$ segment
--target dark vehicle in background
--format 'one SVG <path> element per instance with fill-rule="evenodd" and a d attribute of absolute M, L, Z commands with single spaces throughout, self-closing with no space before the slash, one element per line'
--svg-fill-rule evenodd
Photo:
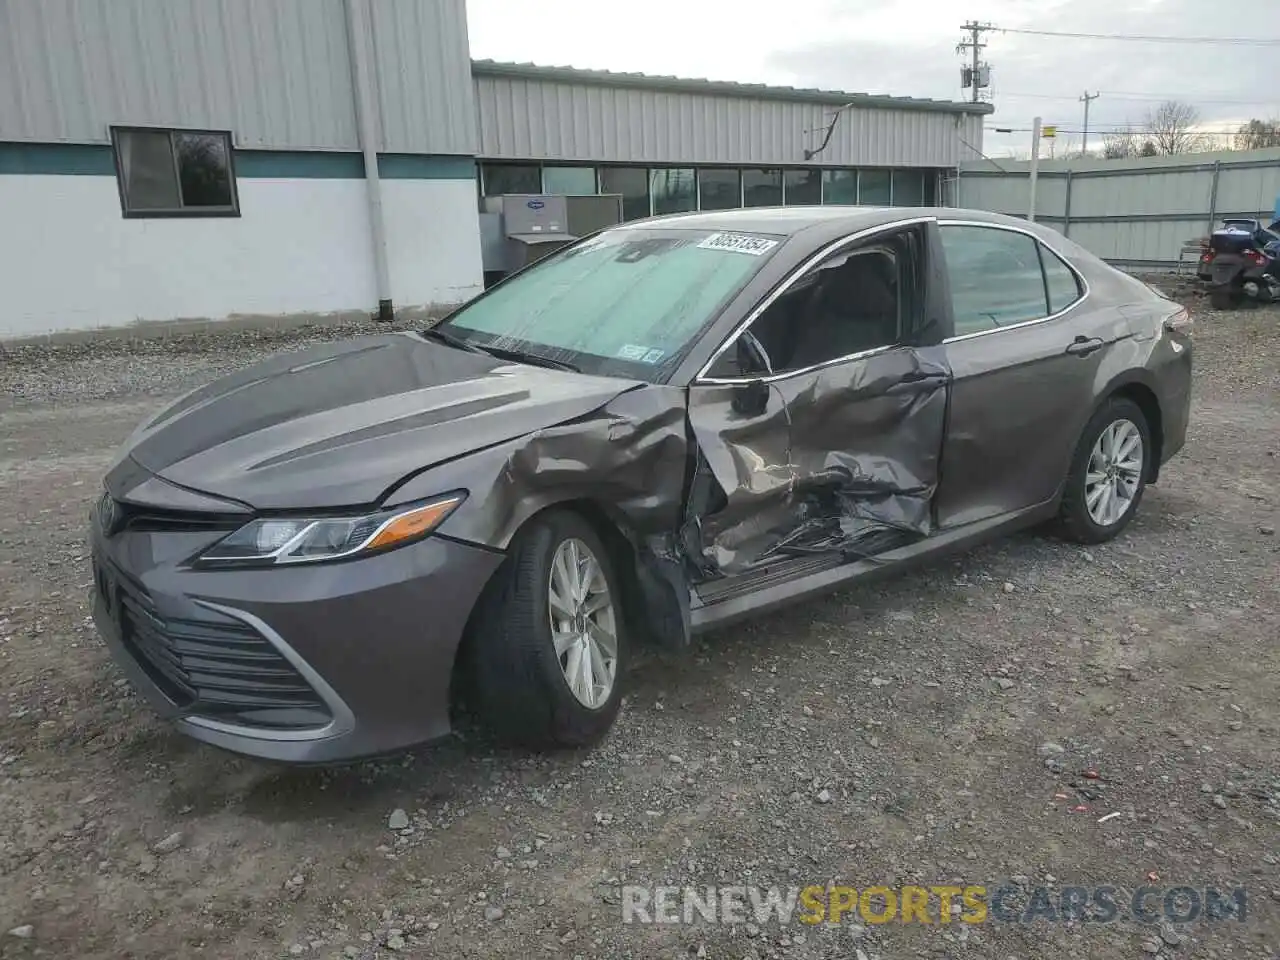
<path fill-rule="evenodd" d="M 1280 300 L 1280 262 L 1275 254 L 1252 248 L 1247 248 L 1238 253 L 1223 253 L 1216 255 L 1212 263 L 1209 284 L 1210 305 L 1215 309 L 1226 310 L 1245 304 L 1270 304 Z"/>
<path fill-rule="evenodd" d="M 1221 221 L 1219 226 L 1205 239 L 1201 239 L 1202 250 L 1197 267 L 1197 278 L 1207 283 L 1213 281 L 1213 265 L 1219 255 L 1240 255 L 1249 250 L 1258 251 L 1272 257 L 1280 256 L 1280 221 L 1276 221 L 1265 227 L 1259 219 L 1229 218 Z"/>
<path fill-rule="evenodd" d="M 91 521 L 96 623 L 114 655 L 137 687 L 186 734 L 234 751 L 292 762 L 340 761 L 401 749 L 448 733 L 453 705 L 464 701 L 502 738 L 538 746 L 589 744 L 604 735 L 618 713 L 628 655 L 641 643 L 683 648 L 693 634 L 1018 529 L 1051 521 L 1066 538 L 1093 544 L 1119 535 L 1187 433 L 1192 357 L 1188 311 L 1048 229 L 1006 216 L 967 210 L 792 207 L 678 215 L 622 224 L 575 243 L 501 282 L 428 331 L 365 337 L 279 356 L 195 390 L 141 425 L 118 453 Z"/>

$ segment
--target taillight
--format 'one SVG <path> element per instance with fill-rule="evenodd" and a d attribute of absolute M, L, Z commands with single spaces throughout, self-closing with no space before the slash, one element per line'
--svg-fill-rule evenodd
<path fill-rule="evenodd" d="M 1192 315 L 1186 307 L 1180 307 L 1177 311 L 1165 317 L 1164 322 L 1164 328 L 1169 331 L 1186 335 L 1190 335 L 1192 324 Z"/>
<path fill-rule="evenodd" d="M 1255 250 L 1247 250 L 1244 255 L 1246 259 L 1250 260 L 1255 265 L 1262 265 L 1266 263 L 1267 259 L 1265 255 L 1259 251 Z"/>

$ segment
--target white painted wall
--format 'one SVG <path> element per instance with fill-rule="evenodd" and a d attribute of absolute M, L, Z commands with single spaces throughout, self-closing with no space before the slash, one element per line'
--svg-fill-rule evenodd
<path fill-rule="evenodd" d="M 364 182 L 357 179 L 238 179 L 240 218 L 123 219 L 114 177 L 59 175 L 0 175 L 0 339 L 185 318 L 224 318 L 233 314 L 281 314 L 376 309 L 377 303 Z M 397 307 L 459 302 L 481 291 L 482 277 L 474 182 L 454 180 L 383 181 L 394 300 Z"/>
<path fill-rule="evenodd" d="M 462 303 L 484 291 L 476 183 L 472 180 L 383 179 L 381 183 L 392 299 L 396 307 Z"/>

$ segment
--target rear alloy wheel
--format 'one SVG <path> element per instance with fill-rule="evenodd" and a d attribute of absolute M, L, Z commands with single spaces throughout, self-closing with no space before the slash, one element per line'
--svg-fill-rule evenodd
<path fill-rule="evenodd" d="M 1059 519 L 1064 536 L 1081 543 L 1101 543 L 1118 535 L 1133 518 L 1144 492 L 1152 446 L 1148 424 L 1142 411 L 1132 400 L 1117 398 L 1108 402 L 1091 418 L 1082 435 L 1074 457 L 1064 493 Z"/>
<path fill-rule="evenodd" d="M 590 525 L 577 513 L 559 510 L 539 517 L 515 539 L 508 557 L 477 604 L 469 647 L 474 700 L 485 724 L 504 740 L 533 747 L 584 746 L 599 740 L 609 730 L 619 710 L 627 648 L 618 584 L 607 549 Z"/>

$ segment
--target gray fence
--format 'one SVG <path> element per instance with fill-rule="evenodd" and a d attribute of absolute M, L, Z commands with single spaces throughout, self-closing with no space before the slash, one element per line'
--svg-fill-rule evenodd
<path fill-rule="evenodd" d="M 1155 268 L 1175 265 L 1186 242 L 1206 234 L 1213 223 L 1224 217 L 1260 218 L 1270 222 L 1275 215 L 1280 194 L 1280 148 L 1256 151 L 1213 153 L 1128 160 L 1076 160 L 1040 161 L 1035 219 L 1062 232 L 1093 253 L 1117 265 L 1135 268 Z M 958 179 L 950 184 L 956 205 L 1026 217 L 1029 211 L 1029 162 L 996 160 L 967 162 L 960 167 Z"/>

